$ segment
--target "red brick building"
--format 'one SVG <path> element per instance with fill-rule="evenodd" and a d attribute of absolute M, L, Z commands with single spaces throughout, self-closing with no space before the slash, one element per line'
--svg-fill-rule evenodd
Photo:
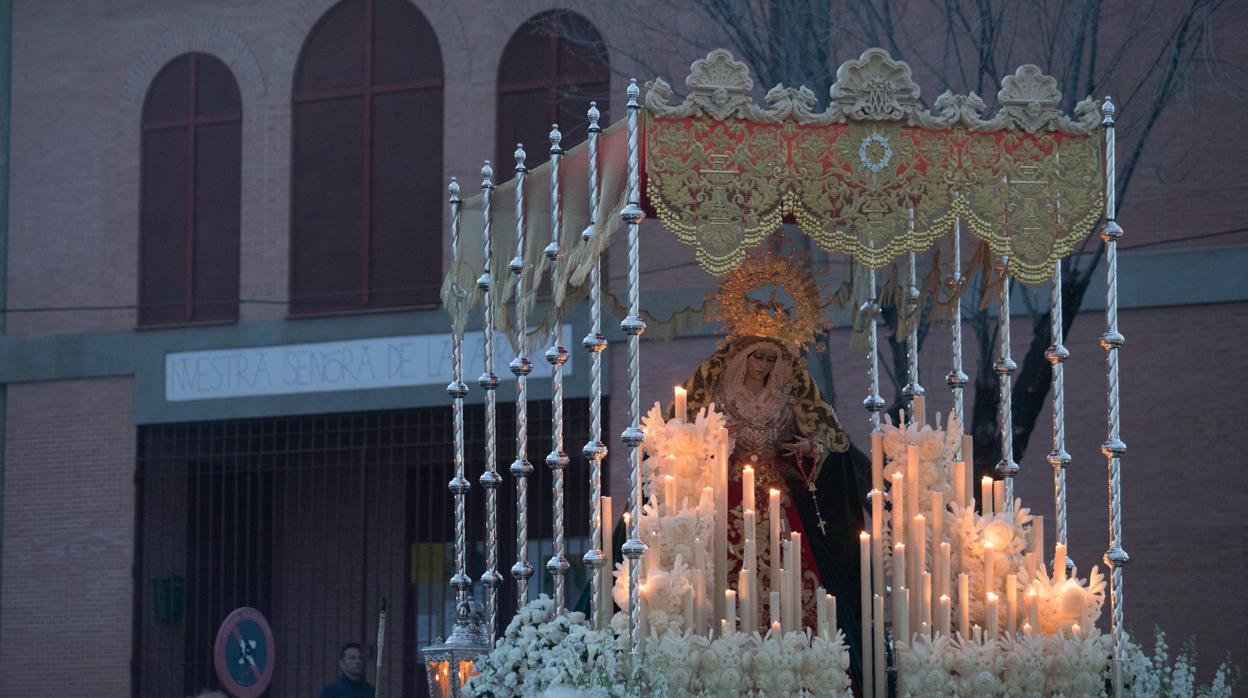
<path fill-rule="evenodd" d="M 180 0 L 0 1 L 7 60 L 0 71 L 0 117 L 4 130 L 4 338 L 0 345 L 3 528 L 0 567 L 0 694 L 187 695 L 214 684 L 210 658 L 217 625 L 234 606 L 255 605 L 274 623 L 278 653 L 272 695 L 308 694 L 333 677 L 336 645 L 361 640 L 371 658 L 381 600 L 390 608 L 382 683 L 390 694 L 417 695 L 424 681 L 416 650 L 447 631 L 450 461 L 446 314 L 437 306 L 437 287 L 448 262 L 444 185 L 454 175 L 475 195 L 481 163 L 525 142 L 533 165 L 545 161 L 545 131 L 558 119 L 571 142 L 582 139 L 584 102 L 601 99 L 607 123 L 619 119 L 626 77 L 660 72 L 675 85 L 708 46 L 725 41 L 699 10 L 538 1 L 441 3 L 424 0 Z M 1235 406 L 1248 381 L 1236 367 L 1248 329 L 1248 236 L 1244 235 L 1245 86 L 1215 65 L 1192 67 L 1183 93 L 1156 126 L 1119 217 L 1122 224 L 1122 434 L 1130 449 L 1123 463 L 1127 623 L 1144 636 L 1158 623 L 1176 640 L 1197 635 L 1205 669 L 1225 654 L 1245 666 L 1248 647 L 1235 620 L 1248 614 L 1236 585 L 1248 570 L 1247 493 L 1234 480 L 1248 446 Z M 1103 301 L 1095 284 L 1066 342 L 1074 355 L 1067 367 L 1071 555 L 1085 571 L 1105 550 L 1104 417 Z M 660 315 L 701 300 L 714 280 L 697 269 L 692 252 L 650 221 L 643 236 L 643 306 Z M 717 338 L 708 329 L 642 349 L 643 405 L 662 398 L 711 351 Z M 568 376 L 569 453 L 573 453 L 571 553 L 584 546 L 584 471 L 577 456 L 586 431 L 587 369 L 578 349 Z M 865 442 L 865 366 L 841 329 L 833 334 L 833 377 L 840 415 L 856 442 Z M 1052 507 L 1046 412 L 1021 463 L 1020 496 L 1046 515 Z M 1222 61 L 1243 68 L 1245 7 L 1221 9 L 1207 39 Z M 932 409 L 949 409 L 941 382 L 950 362 L 946 327 L 932 329 L 921 360 Z M 608 354 L 611 447 L 625 419 L 626 374 L 619 354 Z M 549 380 L 532 381 L 533 455 L 549 449 Z M 534 560 L 549 547 L 549 489 L 541 473 L 532 492 Z M 470 471 L 483 462 L 481 392 L 473 386 L 468 417 Z M 513 458 L 511 407 L 500 409 L 500 465 Z M 1105 10 L 1107 35 L 1131 30 L 1126 4 Z M 911 59 L 926 95 L 938 94 L 946 83 Z M 552 22 L 566 21 L 588 45 L 545 34 Z M 847 38 L 834 50 L 833 67 L 866 47 Z M 480 540 L 480 487 L 473 487 L 473 538 Z M 573 338 L 586 333 L 585 312 L 569 313 Z M 623 483 L 624 458 L 609 458 L 612 483 Z M 1125 137 L 1143 126 L 1127 111 L 1119 122 Z M 623 289 L 623 266 L 608 263 L 611 287 Z M 1028 317 L 1018 317 L 1014 337 L 1030 337 Z M 481 360 L 470 352 L 465 375 L 478 375 Z M 563 8 L 579 14 L 561 21 L 543 13 Z M 470 574 L 481 573 L 481 550 L 473 548 Z M 843 260 L 829 259 L 834 275 L 847 273 Z M 515 559 L 505 542 L 501 568 Z"/>

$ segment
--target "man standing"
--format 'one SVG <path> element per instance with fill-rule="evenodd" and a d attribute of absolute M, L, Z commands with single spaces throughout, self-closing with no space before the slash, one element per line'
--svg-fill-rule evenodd
<path fill-rule="evenodd" d="M 325 686 L 321 693 L 319 698 L 375 698 L 375 688 L 365 680 L 365 673 L 364 654 L 360 644 L 353 642 L 349 642 L 342 645 L 338 653 L 338 666 L 341 673 L 336 680 Z"/>

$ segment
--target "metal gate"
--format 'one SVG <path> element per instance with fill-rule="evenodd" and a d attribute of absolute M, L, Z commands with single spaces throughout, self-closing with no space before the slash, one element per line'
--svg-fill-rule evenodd
<path fill-rule="evenodd" d="M 452 506 L 445 484 L 451 479 L 451 415 L 450 407 L 141 426 L 138 431 L 133 685 L 138 696 L 188 696 L 219 685 L 213 667 L 213 643 L 218 625 L 237 606 L 261 609 L 274 628 L 276 671 L 267 696 L 313 696 L 337 675 L 336 650 L 342 642 L 355 641 L 366 647 L 368 679 L 389 696 L 426 696 L 420 648 L 449 633 L 454 611 L 447 582 L 453 561 Z M 569 603 L 575 603 L 587 578 L 580 560 L 587 543 L 588 473 L 578 454 L 588 437 L 587 400 L 568 400 L 565 412 L 565 448 L 573 459 L 567 476 Z M 551 555 L 550 472 L 540 464 L 550 448 L 550 402 L 530 404 L 530 459 L 537 464 L 530 486 L 530 558 L 541 572 L 530 584 L 530 594 L 550 593 L 551 581 L 540 563 Z M 465 412 L 468 464 L 474 486 L 470 498 L 470 574 L 477 579 L 483 569 L 483 496 L 476 483 L 484 461 L 484 408 L 470 405 Z M 514 456 L 514 439 L 500 439 L 498 462 L 506 483 L 500 491 L 500 568 L 505 574 L 514 558 L 514 490 L 507 469 Z M 383 666 L 379 678 L 375 672 L 378 613 L 384 601 L 388 608 Z M 514 584 L 503 586 L 500 623 L 505 625 L 515 607 Z M 514 405 L 499 406 L 500 434 L 514 421 Z"/>

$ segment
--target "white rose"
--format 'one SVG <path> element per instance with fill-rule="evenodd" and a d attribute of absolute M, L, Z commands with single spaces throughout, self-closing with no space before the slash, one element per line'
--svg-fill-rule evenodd
<path fill-rule="evenodd" d="M 985 542 L 991 542 L 997 551 L 1005 551 L 1012 542 L 1014 537 L 1014 531 L 1013 527 L 1001 520 L 994 519 L 985 526 L 983 534 L 983 538 Z"/>

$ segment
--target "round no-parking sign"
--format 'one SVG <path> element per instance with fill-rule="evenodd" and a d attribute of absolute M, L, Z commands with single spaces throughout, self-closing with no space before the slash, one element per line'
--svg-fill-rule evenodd
<path fill-rule="evenodd" d="M 268 686 L 273 676 L 275 654 L 272 631 L 261 611 L 248 607 L 242 607 L 231 612 L 221 624 L 214 647 L 214 657 L 216 673 L 225 690 L 238 698 L 258 698 Z"/>

